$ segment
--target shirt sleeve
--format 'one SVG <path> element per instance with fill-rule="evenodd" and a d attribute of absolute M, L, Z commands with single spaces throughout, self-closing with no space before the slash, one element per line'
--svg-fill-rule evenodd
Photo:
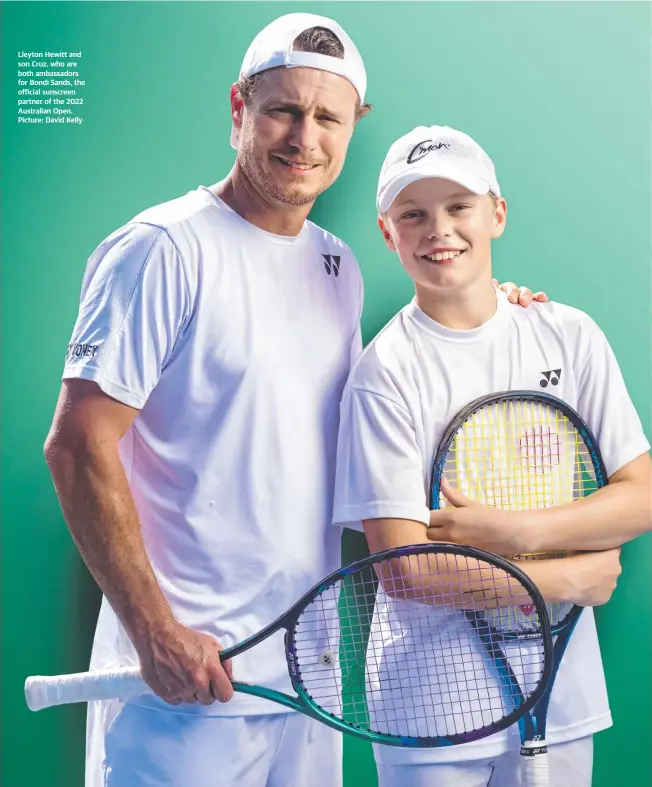
<path fill-rule="evenodd" d="M 578 379 L 578 412 L 586 422 L 597 440 L 605 465 L 608 477 L 651 448 L 628 392 L 618 363 L 605 335 L 592 320 L 587 319 L 581 330 L 584 341 L 577 342 L 582 354 L 577 364 L 581 369 Z"/>
<path fill-rule="evenodd" d="M 104 392 L 121 402 L 138 409 L 142 408 L 172 356 L 180 333 L 190 316 L 190 297 L 183 267 L 176 248 L 165 231 L 159 227 L 137 223 L 127 225 L 114 233 L 101 244 L 89 260 L 82 286 L 79 312 L 66 355 L 63 379 L 80 378 L 95 381 Z"/>
<path fill-rule="evenodd" d="M 361 520 L 377 518 L 405 518 L 429 524 L 429 512 L 424 482 L 423 459 L 416 440 L 412 417 L 404 406 L 381 395 L 353 388 L 347 388 L 342 401 L 337 456 L 334 509 L 333 521 L 337 526 L 362 530 Z"/>
<path fill-rule="evenodd" d="M 356 260 L 357 278 L 357 289 L 356 293 L 357 319 L 354 328 L 351 347 L 350 363 L 350 367 L 354 368 L 362 352 L 363 346 L 361 326 L 362 315 L 364 306 L 364 286 L 362 276 Z"/>

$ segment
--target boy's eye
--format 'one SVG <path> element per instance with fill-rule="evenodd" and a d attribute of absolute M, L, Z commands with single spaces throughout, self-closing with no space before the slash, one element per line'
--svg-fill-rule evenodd
<path fill-rule="evenodd" d="M 400 219 L 409 219 L 418 218 L 423 216 L 423 211 L 413 210 L 405 213 L 401 215 Z"/>
<path fill-rule="evenodd" d="M 453 212 L 456 212 L 471 208 L 471 206 L 467 204 L 458 204 L 451 206 L 449 210 Z"/>

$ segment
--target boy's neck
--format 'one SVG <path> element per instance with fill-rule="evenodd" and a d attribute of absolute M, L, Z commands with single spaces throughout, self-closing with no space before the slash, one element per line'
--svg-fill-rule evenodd
<path fill-rule="evenodd" d="M 437 323 L 453 330 L 471 330 L 477 328 L 486 322 L 495 314 L 497 307 L 496 291 L 491 280 L 483 278 L 462 289 L 456 289 L 435 291 L 418 286 L 415 287 L 417 304 L 421 310 Z"/>

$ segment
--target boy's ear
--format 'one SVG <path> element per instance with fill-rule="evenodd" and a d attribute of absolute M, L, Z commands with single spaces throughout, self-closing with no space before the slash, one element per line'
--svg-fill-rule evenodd
<path fill-rule="evenodd" d="M 380 229 L 384 239 L 386 245 L 391 251 L 396 252 L 397 250 L 391 235 L 388 230 L 385 222 L 381 214 L 379 214 L 377 219 L 378 225 Z"/>
<path fill-rule="evenodd" d="M 494 230 L 492 234 L 492 238 L 497 238 L 501 236 L 505 229 L 506 223 L 507 205 L 505 199 L 501 197 L 495 198 L 496 204 L 494 219 Z"/>

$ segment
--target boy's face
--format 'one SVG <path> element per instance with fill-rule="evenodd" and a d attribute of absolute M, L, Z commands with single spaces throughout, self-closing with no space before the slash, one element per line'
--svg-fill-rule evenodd
<path fill-rule="evenodd" d="M 437 290 L 463 289 L 482 278 L 491 279 L 491 240 L 500 236 L 504 230 L 506 218 L 506 204 L 503 198 L 493 198 L 489 195 L 477 195 L 456 183 L 438 178 L 429 178 L 412 183 L 401 191 L 386 214 L 378 220 L 388 248 L 398 253 L 402 264 L 418 288 Z"/>

